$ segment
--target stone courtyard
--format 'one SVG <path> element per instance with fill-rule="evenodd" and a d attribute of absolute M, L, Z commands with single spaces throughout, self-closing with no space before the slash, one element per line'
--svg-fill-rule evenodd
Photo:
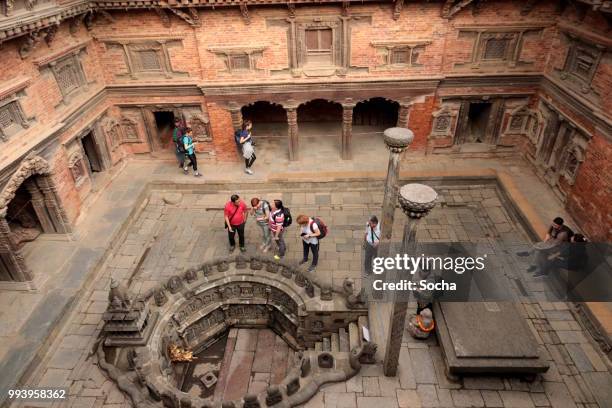
<path fill-rule="evenodd" d="M 103 324 L 102 317 L 107 308 L 108 289 L 111 277 L 127 284 L 131 292 L 142 294 L 171 277 L 203 262 L 228 255 L 227 239 L 222 220 L 222 208 L 231 193 L 237 192 L 246 200 L 255 195 L 270 199 L 281 198 L 295 217 L 301 213 L 323 217 L 330 227 L 330 234 L 321 244 L 320 262 L 313 279 L 339 287 L 349 276 L 360 286 L 362 261 L 361 243 L 368 215 L 380 213 L 383 191 L 382 180 L 373 176 L 378 168 L 371 162 L 370 179 L 358 173 L 336 171 L 321 174 L 321 181 L 313 183 L 305 173 L 282 173 L 275 171 L 258 175 L 256 179 L 230 184 L 216 180 L 210 174 L 199 184 L 187 183 L 173 172 L 168 162 L 151 163 L 137 160 L 128 163 L 100 193 L 76 232 L 74 242 L 35 240 L 39 254 L 45 251 L 50 257 L 39 257 L 41 272 L 58 261 L 49 251 L 64 255 L 66 263 L 48 276 L 37 296 L 45 300 L 31 299 L 20 306 L 7 304 L 2 316 L 4 338 L 3 357 L 5 370 L 14 357 L 27 358 L 28 338 L 23 335 L 31 331 L 33 340 L 43 332 L 33 321 L 53 317 L 53 299 L 61 303 L 57 290 L 66 291 L 81 284 L 76 277 L 84 278 L 83 270 L 90 270 L 81 290 L 75 292 L 74 304 L 67 307 L 68 314 L 56 318 L 60 328 L 42 348 L 40 363 L 30 375 L 29 386 L 68 387 L 70 397 L 66 402 L 25 403 L 21 406 L 112 407 L 131 406 L 131 402 L 99 368 L 95 351 Z M 404 333 L 397 377 L 384 377 L 381 364 L 365 365 L 356 376 L 345 382 L 324 385 L 305 406 L 313 407 L 606 407 L 612 402 L 610 364 L 571 303 L 533 300 L 544 296 L 546 283 L 522 271 L 526 262 L 513 257 L 518 267 L 516 277 L 530 296 L 522 302 L 521 310 L 537 340 L 540 353 L 550 365 L 550 369 L 530 383 L 522 377 L 466 377 L 456 382 L 446 377 L 441 349 L 434 337 L 421 342 Z M 525 248 L 534 235 L 516 213 L 525 203 L 509 201 L 508 189 L 516 188 L 535 202 L 545 199 L 548 192 L 535 182 L 502 187 L 491 168 L 508 171 L 512 179 L 527 180 L 531 177 L 527 168 L 483 160 L 483 167 L 454 171 L 465 176 L 444 177 L 443 167 L 452 163 L 438 163 L 436 172 L 421 162 L 403 165 L 401 183 L 419 173 L 405 170 L 420 168 L 420 177 L 429 170 L 431 176 L 425 179 L 441 196 L 437 205 L 417 232 L 418 240 L 424 242 L 485 242 L 498 247 Z M 238 393 L 257 389 L 274 383 L 243 363 L 236 368 Z M 296 264 L 302 254 L 296 227 L 291 227 L 287 237 L 287 262 Z M 256 350 L 262 335 L 253 336 L 239 330 L 229 334 L 240 338 L 236 351 Z M 251 221 L 247 225 L 247 257 L 257 251 L 259 233 Z M 396 209 L 394 239 L 400 240 L 405 217 Z M 537 212 L 543 217 L 550 211 L 560 211 L 549 205 L 538 206 Z M 16 308 L 35 308 L 31 316 L 19 315 Z M 148 187 L 133 182 L 142 179 L 151 181 Z M 227 168 L 227 177 L 235 177 L 236 169 Z"/>

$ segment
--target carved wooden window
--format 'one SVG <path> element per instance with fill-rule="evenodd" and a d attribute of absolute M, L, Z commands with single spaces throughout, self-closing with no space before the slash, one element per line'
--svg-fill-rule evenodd
<path fill-rule="evenodd" d="M 72 55 L 50 64 L 50 66 L 63 97 L 66 98 L 78 90 L 82 86 L 86 84 L 86 81 L 80 61 L 76 55 Z"/>
<path fill-rule="evenodd" d="M 234 55 L 229 55 L 229 63 L 231 71 L 240 70 L 250 70 L 250 58 L 248 54 L 238 54 Z"/>
<path fill-rule="evenodd" d="M 410 49 L 408 48 L 403 48 L 399 49 L 391 50 L 391 64 L 409 64 L 411 63 L 410 58 Z"/>
<path fill-rule="evenodd" d="M 136 70 L 141 72 L 145 71 L 161 72 L 162 70 L 160 55 L 158 50 L 150 49 L 146 49 L 142 50 L 134 50 L 135 60 L 135 66 Z"/>
<path fill-rule="evenodd" d="M 333 32 L 331 28 L 318 28 L 314 29 L 305 29 L 306 48 L 307 62 L 308 64 L 328 66 L 333 64 Z"/>
<path fill-rule="evenodd" d="M 1 107 L 0 108 L 0 139 L 5 141 L 11 136 L 15 134 L 24 128 L 23 123 L 24 119 L 23 118 L 17 101 L 13 101 Z"/>
<path fill-rule="evenodd" d="M 507 59 L 507 51 L 509 47 L 509 40 L 504 38 L 499 39 L 497 38 L 487 39 L 485 45 L 483 59 L 488 60 L 503 60 Z"/>
<path fill-rule="evenodd" d="M 582 87 L 581 91 L 586 92 L 590 91 L 591 83 L 599 64 L 604 51 L 596 46 L 584 43 L 575 38 L 571 43 L 561 79 L 567 79 L 569 75 L 579 83 Z"/>

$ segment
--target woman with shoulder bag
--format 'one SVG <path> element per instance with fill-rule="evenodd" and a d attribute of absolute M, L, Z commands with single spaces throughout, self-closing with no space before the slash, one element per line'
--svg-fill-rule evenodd
<path fill-rule="evenodd" d="M 243 122 L 243 123 L 239 141 L 242 147 L 242 151 L 245 162 L 245 173 L 252 175 L 253 173 L 251 167 L 256 159 L 255 151 L 253 146 L 251 134 L 252 124 L 251 120 L 247 120 Z"/>

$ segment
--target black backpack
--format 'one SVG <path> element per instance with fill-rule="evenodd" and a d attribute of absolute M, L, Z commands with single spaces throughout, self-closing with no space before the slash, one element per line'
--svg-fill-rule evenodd
<path fill-rule="evenodd" d="M 287 227 L 291 225 L 292 223 L 292 216 L 288 207 L 283 207 L 283 211 L 284 217 L 283 227 Z"/>
<path fill-rule="evenodd" d="M 237 147 L 240 148 L 241 148 L 241 145 L 240 140 L 241 136 L 240 136 L 242 131 L 240 130 L 236 130 L 234 134 L 235 142 Z"/>
<path fill-rule="evenodd" d="M 184 148 L 183 137 L 185 136 L 181 134 L 181 135 L 177 137 L 176 146 L 177 152 L 182 154 L 186 153 L 185 146 Z"/>
<path fill-rule="evenodd" d="M 320 234 L 317 238 L 320 240 L 326 237 L 328 233 L 328 229 L 329 230 L 327 226 L 321 219 L 317 217 L 313 217 L 313 222 L 317 224 L 318 228 L 319 228 Z M 310 229 L 314 234 L 314 230 L 311 223 L 310 228 Z"/>

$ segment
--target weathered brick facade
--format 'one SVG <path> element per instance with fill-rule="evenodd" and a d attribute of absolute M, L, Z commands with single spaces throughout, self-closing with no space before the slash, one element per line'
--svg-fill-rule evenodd
<path fill-rule="evenodd" d="M 11 105 L 4 114 L 0 161 L 0 185 L 3 189 L 28 153 L 39 155 L 51 164 L 57 199 L 72 223 L 92 188 L 89 160 L 100 171 L 108 170 L 127 155 L 167 149 L 157 134 L 155 115 L 165 111 L 185 118 L 195 131 L 199 149 L 222 161 L 236 160 L 233 131 L 241 119 L 240 108 L 258 100 L 279 104 L 290 113 L 312 99 L 335 101 L 349 110 L 358 102 L 378 97 L 397 102 L 400 115 L 409 111 L 409 127 L 415 132 L 414 150 L 420 154 L 465 154 L 464 145 L 482 143 L 491 146 L 482 155 L 523 154 L 561 198 L 592 240 L 612 240 L 611 119 L 611 64 L 606 12 L 582 6 L 560 8 L 558 1 L 535 2 L 488 1 L 475 3 L 477 7 L 449 8 L 458 2 L 363 3 L 314 4 L 236 7 L 147 10 L 106 2 L 90 6 L 107 12 L 86 13 L 80 8 L 63 11 L 58 28 L 19 28 L 30 33 L 18 36 L 15 30 L 1 31 L 0 108 Z M 351 135 L 350 124 L 345 123 L 344 135 Z M 0 17 L 0 29 L 10 20 Z M 41 26 L 53 27 L 46 19 Z M 348 150 L 338 156 L 349 158 Z"/>

